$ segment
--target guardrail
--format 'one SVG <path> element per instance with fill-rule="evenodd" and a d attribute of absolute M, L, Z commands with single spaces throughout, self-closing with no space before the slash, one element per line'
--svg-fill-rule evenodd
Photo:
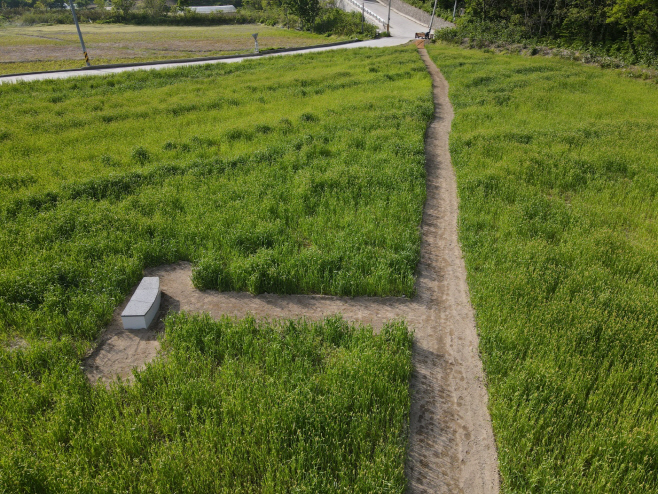
<path fill-rule="evenodd" d="M 376 20 L 381 23 L 384 28 L 386 28 L 386 20 L 382 18 L 373 12 L 366 8 L 365 9 L 365 4 L 361 2 L 361 3 L 356 0 L 346 0 L 348 1 L 352 4 L 358 8 L 363 12 Z"/>

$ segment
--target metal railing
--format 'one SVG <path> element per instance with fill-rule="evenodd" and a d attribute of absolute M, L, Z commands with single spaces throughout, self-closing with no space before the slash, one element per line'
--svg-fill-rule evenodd
<path fill-rule="evenodd" d="M 382 18 L 370 10 L 366 8 L 364 3 L 356 0 L 346 0 L 358 8 L 364 13 L 373 18 L 380 23 L 381 23 L 384 28 L 386 28 L 386 20 Z"/>

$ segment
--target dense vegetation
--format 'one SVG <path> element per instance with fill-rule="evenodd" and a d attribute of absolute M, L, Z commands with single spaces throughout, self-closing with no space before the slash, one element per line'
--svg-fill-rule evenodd
<path fill-rule="evenodd" d="M 432 113 L 429 78 L 412 48 L 388 50 L 347 50 L 230 64 L 197 66 L 168 71 L 124 73 L 102 78 L 86 78 L 0 86 L 0 332 L 60 336 L 67 333 L 92 338 L 146 267 L 184 259 L 196 262 L 195 283 L 201 288 L 274 293 L 319 293 L 343 295 L 412 295 L 420 242 L 419 226 L 425 194 L 423 133 Z"/>
<path fill-rule="evenodd" d="M 529 42 L 572 48 L 606 54 L 634 63 L 640 63 L 658 67 L 658 3 L 654 0 L 578 0 L 572 1 L 550 0 L 535 2 L 523 0 L 459 0 L 458 11 L 463 9 L 464 17 L 457 19 L 457 29 L 452 32 L 440 34 L 452 39 L 475 38 L 491 41 L 505 41 L 517 43 Z M 449 12 L 450 19 L 454 4 L 453 0 L 439 0 L 444 15 Z M 431 12 L 432 0 L 412 0 L 408 2 Z"/>
<path fill-rule="evenodd" d="M 208 318 L 182 315 L 169 317 L 166 326 L 167 358 L 156 360 L 136 375 L 134 384 L 117 383 L 108 388 L 90 385 L 78 367 L 78 360 L 67 342 L 37 344 L 27 349 L 0 352 L 0 492 L 206 492 L 211 493 L 266 492 L 361 492 L 402 493 L 405 485 L 404 466 L 409 405 L 408 383 L 411 367 L 411 335 L 403 324 L 390 324 L 375 336 L 369 328 L 353 327 L 336 318 L 317 323 L 290 321 L 257 324 L 253 319 L 212 321 Z"/>
<path fill-rule="evenodd" d="M 460 232 L 481 339 L 481 350 L 489 382 L 490 404 L 505 492 L 658 492 L 658 202 L 658 85 L 624 78 L 619 74 L 556 59 L 496 55 L 435 45 L 428 50 L 448 80 L 455 113 L 450 146 L 460 188 Z"/>

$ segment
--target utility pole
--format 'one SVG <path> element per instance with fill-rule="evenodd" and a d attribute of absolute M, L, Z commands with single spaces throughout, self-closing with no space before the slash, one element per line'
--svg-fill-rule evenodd
<path fill-rule="evenodd" d="M 457 0 L 455 0 L 453 11 L 453 20 L 452 20 L 454 24 L 455 19 L 457 3 Z"/>
<path fill-rule="evenodd" d="M 430 24 L 428 30 L 428 36 L 431 32 L 432 26 L 436 8 L 437 6 L 437 1 L 439 0 L 435 0 Z"/>
<path fill-rule="evenodd" d="M 393 0 L 389 0 L 388 9 L 387 28 L 387 32 L 389 35 L 390 37 L 390 24 L 391 6 L 391 1 Z"/>
<path fill-rule="evenodd" d="M 365 16 L 365 3 L 363 3 L 362 6 L 362 34 L 364 34 L 364 30 Z"/>
<path fill-rule="evenodd" d="M 77 18 L 74 5 L 73 0 L 69 0 L 72 13 L 73 17 L 77 30 L 77 31 L 82 48 L 83 53 L 87 67 L 91 66 L 81 32 Z"/>

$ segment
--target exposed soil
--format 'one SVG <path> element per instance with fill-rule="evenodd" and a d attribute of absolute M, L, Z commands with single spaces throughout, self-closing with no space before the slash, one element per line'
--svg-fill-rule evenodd
<path fill-rule="evenodd" d="M 164 47 L 161 41 L 145 42 L 130 41 L 122 42 L 88 43 L 87 47 L 89 52 L 97 59 L 132 58 L 148 57 L 156 54 L 170 58 L 200 57 L 212 54 L 246 52 L 253 50 L 253 44 L 246 40 L 231 39 L 218 42 L 214 40 L 197 41 L 175 40 L 168 41 Z M 81 50 L 79 45 L 68 44 L 66 45 L 22 45 L 3 48 L 0 57 L 0 62 L 22 62 L 48 60 L 76 60 L 80 59 Z M 274 38 L 261 43 L 261 49 L 297 46 L 305 46 L 315 44 L 312 40 L 281 38 Z"/>
<path fill-rule="evenodd" d="M 418 50 L 433 79 L 435 113 L 426 135 L 427 198 L 423 215 L 421 256 L 417 276 L 417 296 L 413 299 L 397 298 L 255 295 L 231 292 L 199 291 L 191 284 L 191 264 L 182 263 L 145 270 L 145 276 L 159 276 L 163 295 L 163 306 L 157 320 L 148 331 L 123 331 L 119 317 L 124 306 L 117 308 L 112 322 L 102 337 L 96 350 L 85 362 L 90 381 L 130 378 L 132 368 L 139 368 L 156 356 L 159 346 L 156 336 L 162 329 L 161 316 L 169 310 L 210 313 L 214 318 L 224 314 L 240 317 L 250 314 L 260 318 L 302 318 L 319 319 L 339 312 L 348 321 L 365 323 L 380 328 L 385 321 L 403 317 L 415 331 L 413 358 L 414 371 L 411 382 L 412 404 L 410 416 L 409 454 L 406 468 L 410 493 L 497 493 L 499 488 L 496 450 L 488 409 L 484 375 L 478 353 L 478 339 L 457 232 L 458 203 L 456 181 L 449 154 L 448 139 L 453 112 L 448 96 L 448 84 L 423 48 Z"/>
<path fill-rule="evenodd" d="M 245 53 L 253 50 L 253 39 L 248 34 L 242 37 L 228 36 L 222 39 L 215 38 L 205 39 L 176 39 L 166 38 L 163 34 L 159 37 L 148 37 L 144 40 L 139 40 L 120 32 L 115 34 L 107 32 L 102 35 L 89 35 L 85 37 L 86 47 L 93 60 L 143 58 L 154 57 L 179 58 L 198 57 L 228 53 Z M 2 47 L 0 54 L 0 63 L 11 63 L 53 60 L 80 60 L 81 50 L 77 37 L 68 35 L 60 39 L 43 36 L 22 34 L 28 38 L 45 39 L 54 42 L 50 44 L 14 43 Z M 324 41 L 320 39 L 269 35 L 258 40 L 261 49 L 311 46 Z"/>

